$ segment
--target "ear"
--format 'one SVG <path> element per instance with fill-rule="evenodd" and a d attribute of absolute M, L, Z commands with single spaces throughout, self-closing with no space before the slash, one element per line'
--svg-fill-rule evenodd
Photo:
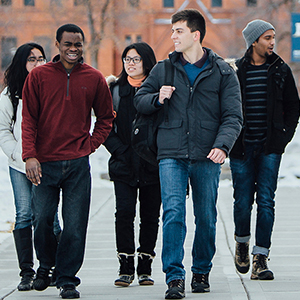
<path fill-rule="evenodd" d="M 195 31 L 194 34 L 194 41 L 196 41 L 200 40 L 200 35 L 201 37 L 200 31 Z"/>
<path fill-rule="evenodd" d="M 59 50 L 59 43 L 56 39 L 55 44 L 55 45 Z"/>

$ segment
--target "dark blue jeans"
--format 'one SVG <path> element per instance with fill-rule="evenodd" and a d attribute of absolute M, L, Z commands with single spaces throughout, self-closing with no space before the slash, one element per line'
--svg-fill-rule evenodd
<path fill-rule="evenodd" d="M 220 169 L 220 164 L 216 164 L 210 160 L 200 161 L 193 161 L 186 159 L 162 159 L 159 164 L 163 212 L 163 243 L 162 256 L 163 270 L 166 275 L 166 283 L 176 279 L 185 279 L 185 272 L 183 264 L 184 254 L 184 243 L 186 235 L 186 189 L 190 179 L 192 190 L 192 194 L 195 224 L 195 230 L 192 253 L 192 272 L 198 274 L 205 274 L 209 273 L 212 267 L 212 260 L 216 250 L 215 241 L 217 214 L 216 204 L 217 200 Z"/>
<path fill-rule="evenodd" d="M 137 194 L 139 195 L 140 209 L 139 213 L 140 217 L 139 244 L 138 252 L 146 253 L 155 256 L 155 252 L 154 250 L 156 243 L 158 231 L 160 210 L 161 205 L 160 188 L 159 183 L 145 186 L 139 188 L 131 186 L 123 182 L 117 181 L 114 182 L 116 201 L 116 211 L 115 215 L 116 219 L 115 223 L 116 237 L 117 251 L 120 253 L 135 254 L 135 248 L 134 220 L 136 215 Z"/>
<path fill-rule="evenodd" d="M 84 157 L 72 160 L 48 162 L 41 163 L 42 171 L 41 185 L 33 187 L 33 212 L 34 240 L 37 257 L 40 263 L 40 267 L 49 269 L 55 265 L 57 272 L 57 288 L 67 284 L 79 285 L 80 279 L 75 276 L 79 270 L 83 262 L 87 227 L 89 213 L 91 189 L 91 178 L 90 173 L 89 156 Z M 59 245 L 53 232 L 53 221 L 59 202 L 60 191 L 62 191 L 62 207 L 63 229 Z"/>
<path fill-rule="evenodd" d="M 271 244 L 271 237 L 274 221 L 274 209 L 275 203 L 274 199 L 277 186 L 278 173 L 281 159 L 281 155 L 272 153 L 267 155 L 264 152 L 263 145 L 257 144 L 254 145 L 246 144 L 246 152 L 244 160 L 240 159 L 230 158 L 230 165 L 232 174 L 234 193 L 234 208 L 235 236 L 236 242 L 247 242 L 250 238 L 250 227 L 252 207 L 256 196 L 257 212 L 256 222 L 255 243 L 252 254 L 259 254 L 268 255 Z"/>

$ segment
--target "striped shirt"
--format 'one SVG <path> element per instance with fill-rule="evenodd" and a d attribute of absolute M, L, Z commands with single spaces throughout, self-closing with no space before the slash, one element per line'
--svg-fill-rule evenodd
<path fill-rule="evenodd" d="M 266 141 L 267 129 L 267 75 L 269 64 L 265 63 L 265 64 L 259 66 L 249 65 L 246 72 L 246 102 L 245 109 L 246 121 L 246 125 L 245 142 L 254 143 L 258 143 Z"/>

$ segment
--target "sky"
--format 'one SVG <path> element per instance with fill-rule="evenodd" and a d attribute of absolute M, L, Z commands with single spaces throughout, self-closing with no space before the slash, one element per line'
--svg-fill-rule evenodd
<path fill-rule="evenodd" d="M 8 238 L 13 228 L 15 215 L 14 200 L 8 170 L 8 165 L 7 158 L 0 148 L 0 244 L 4 243 L 6 238 Z M 300 160 L 300 128 L 298 128 L 292 141 L 287 147 L 282 159 L 279 175 L 278 188 L 281 186 L 300 186 Z M 108 170 L 108 164 L 109 154 L 103 146 L 101 146 L 95 153 L 90 156 L 91 171 L 93 180 L 91 185 L 98 187 L 110 185 L 112 184 L 106 179 L 101 179 L 101 174 L 107 174 Z M 224 186 L 228 186 L 228 188 L 232 188 L 231 181 L 227 179 L 220 181 L 220 185 Z M 227 158 L 224 166 L 228 166 L 229 162 Z"/>

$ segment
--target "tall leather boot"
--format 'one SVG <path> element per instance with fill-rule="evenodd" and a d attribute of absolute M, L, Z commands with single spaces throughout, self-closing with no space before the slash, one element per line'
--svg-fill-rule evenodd
<path fill-rule="evenodd" d="M 134 274 L 135 270 L 134 263 L 134 254 L 118 253 L 118 257 L 120 264 L 119 274 L 119 278 L 115 280 L 115 285 L 117 286 L 121 286 L 126 287 L 130 285 L 134 279 Z"/>
<path fill-rule="evenodd" d="M 15 243 L 16 251 L 17 253 L 20 271 L 21 281 L 17 287 L 19 291 L 27 291 L 32 289 L 33 278 L 36 272 L 33 269 L 33 250 L 32 231 L 31 227 L 27 227 L 20 229 L 15 229 L 13 232 Z"/>

